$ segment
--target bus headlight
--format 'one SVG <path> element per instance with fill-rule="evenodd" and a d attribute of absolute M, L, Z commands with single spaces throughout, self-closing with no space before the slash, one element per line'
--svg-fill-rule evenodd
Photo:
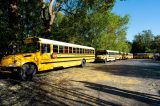
<path fill-rule="evenodd" d="M 11 67 L 15 67 L 16 65 L 16 63 L 14 63 L 7 66 Z"/>
<path fill-rule="evenodd" d="M 20 62 L 14 61 L 14 63 L 7 66 L 9 67 L 13 67 L 20 66 Z"/>

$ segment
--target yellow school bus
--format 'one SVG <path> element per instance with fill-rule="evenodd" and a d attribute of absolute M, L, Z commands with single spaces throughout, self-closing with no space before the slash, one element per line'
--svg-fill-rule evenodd
<path fill-rule="evenodd" d="M 127 59 L 133 59 L 133 54 L 131 53 L 127 53 L 126 58 Z"/>
<path fill-rule="evenodd" d="M 96 62 L 101 61 L 105 63 L 109 61 L 115 61 L 121 59 L 121 54 L 120 56 L 119 51 L 107 50 L 96 50 L 96 57 L 95 61 L 98 61 Z"/>
<path fill-rule="evenodd" d="M 135 53 L 133 57 L 135 58 L 133 59 L 153 59 L 154 57 L 154 53 Z"/>
<path fill-rule="evenodd" d="M 80 65 L 83 67 L 85 66 L 86 62 L 94 62 L 95 58 L 95 49 L 92 47 L 85 46 L 68 43 L 52 40 L 41 38 L 31 37 L 26 39 L 25 39 L 23 44 L 17 49 L 13 50 L 17 52 L 15 52 L 7 56 L 3 57 L 1 62 L 1 66 L 3 70 L 13 71 L 17 71 L 22 80 L 27 80 L 28 78 L 32 78 L 34 74 L 36 74 L 37 71 L 43 71 L 53 69 L 57 67 L 68 67 L 73 66 Z"/>
<path fill-rule="evenodd" d="M 120 52 L 119 51 L 111 50 L 106 50 L 110 57 L 115 57 L 116 60 L 121 60 L 122 58 L 122 56 Z"/>
<path fill-rule="evenodd" d="M 125 60 L 126 58 L 126 53 L 124 52 L 120 52 L 120 56 L 121 54 L 120 59 L 121 60 Z"/>
<path fill-rule="evenodd" d="M 121 54 L 122 60 L 129 59 L 133 59 L 133 54 L 131 53 L 121 52 Z"/>

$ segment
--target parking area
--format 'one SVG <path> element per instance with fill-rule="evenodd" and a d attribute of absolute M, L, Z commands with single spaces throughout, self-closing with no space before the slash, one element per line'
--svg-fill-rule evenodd
<path fill-rule="evenodd" d="M 37 74 L 33 79 L 33 81 L 28 81 L 26 82 L 18 80 L 16 77 L 7 72 L 0 72 L 0 105 L 14 105 L 18 106 L 43 105 L 48 106 L 52 105 L 67 106 L 123 106 L 160 106 L 160 63 L 153 60 L 145 59 L 133 59 L 129 60 L 122 60 L 114 62 L 107 62 L 106 64 L 102 63 L 88 63 L 85 68 L 76 67 L 72 67 L 64 69 L 55 70 L 47 72 Z"/>

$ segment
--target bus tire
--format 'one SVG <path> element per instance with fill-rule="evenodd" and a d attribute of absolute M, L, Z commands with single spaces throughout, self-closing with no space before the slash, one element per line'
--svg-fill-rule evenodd
<path fill-rule="evenodd" d="M 86 60 L 84 59 L 83 58 L 80 66 L 83 67 L 85 67 L 86 63 Z"/>
<path fill-rule="evenodd" d="M 28 64 L 24 64 L 19 71 L 19 75 L 21 79 L 21 80 L 25 81 L 28 80 L 32 80 L 33 76 L 36 74 L 37 70 L 36 66 L 33 64 L 26 63 Z"/>

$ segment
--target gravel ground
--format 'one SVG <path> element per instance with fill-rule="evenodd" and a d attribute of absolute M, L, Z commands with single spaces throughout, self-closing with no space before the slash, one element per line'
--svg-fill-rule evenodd
<path fill-rule="evenodd" d="M 133 60 L 126 60 L 114 62 L 110 62 L 106 64 L 100 63 L 88 63 L 85 68 L 75 67 L 68 68 L 60 70 L 61 69 L 38 74 L 34 77 L 33 81 L 28 81 L 26 82 L 18 80 L 18 78 L 7 72 L 0 72 L 0 105 L 28 106 L 33 105 L 40 106 L 44 106 L 42 105 L 48 106 L 52 105 L 59 106 L 160 106 L 160 63 L 152 60 L 135 59 Z"/>

